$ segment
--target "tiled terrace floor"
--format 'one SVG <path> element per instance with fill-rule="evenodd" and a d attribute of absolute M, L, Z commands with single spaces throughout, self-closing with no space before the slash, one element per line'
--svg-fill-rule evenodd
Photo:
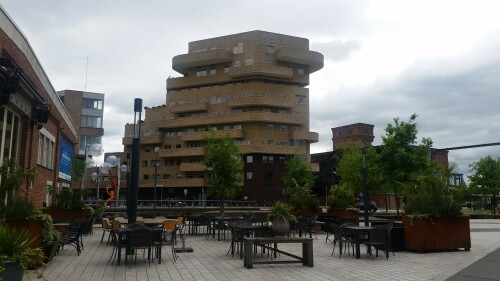
<path fill-rule="evenodd" d="M 80 256 L 77 256 L 75 248 L 65 247 L 48 265 L 43 273 L 48 281 L 57 280 L 197 280 L 343 280 L 444 280 L 500 247 L 500 220 L 471 220 L 471 232 L 472 246 L 471 251 L 444 252 L 421 254 L 406 252 L 397 252 L 387 260 L 382 254 L 374 260 L 366 254 L 363 246 L 360 259 L 356 260 L 353 256 L 345 255 L 339 258 L 337 252 L 331 257 L 333 243 L 325 243 L 325 234 L 318 234 L 314 242 L 314 267 L 307 267 L 300 264 L 255 265 L 253 269 L 246 269 L 243 265 L 243 260 L 236 256 L 226 255 L 230 245 L 229 240 L 219 241 L 210 238 L 206 240 L 204 235 L 192 236 L 186 235 L 186 245 L 194 248 L 194 253 L 179 253 L 177 261 L 173 262 L 169 246 L 163 249 L 164 261 L 160 264 L 152 262 L 150 267 L 139 255 L 136 265 L 125 266 L 123 260 L 121 266 L 111 265 L 108 261 L 113 246 L 100 242 L 102 231 L 95 227 L 93 235 L 84 237 L 85 248 Z M 288 249 L 300 256 L 300 244 L 280 244 L 280 249 Z"/>

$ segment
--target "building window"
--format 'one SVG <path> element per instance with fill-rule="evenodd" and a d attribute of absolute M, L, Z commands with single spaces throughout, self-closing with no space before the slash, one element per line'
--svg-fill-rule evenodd
<path fill-rule="evenodd" d="M 268 124 L 267 126 L 267 130 L 268 132 L 272 132 L 273 130 L 273 125 L 272 124 Z"/>
<path fill-rule="evenodd" d="M 280 126 L 280 132 L 282 132 L 286 133 L 287 131 L 287 126 Z"/>
<path fill-rule="evenodd" d="M 269 145 L 273 145 L 274 143 L 274 141 L 272 140 L 268 140 L 267 143 Z"/>
<path fill-rule="evenodd" d="M 54 156 L 55 140 L 54 136 L 44 129 L 39 132 L 38 151 L 37 164 L 50 169 L 54 169 Z"/>
<path fill-rule="evenodd" d="M 101 136 L 97 136 L 81 135 L 80 138 L 79 150 L 85 151 L 86 147 L 88 147 L 93 144 L 101 144 L 101 140 L 102 140 Z"/>
<path fill-rule="evenodd" d="M 275 51 L 275 47 L 273 45 L 269 44 L 267 46 L 267 53 L 274 53 Z"/>
<path fill-rule="evenodd" d="M 102 128 L 102 117 L 96 116 L 88 116 L 82 115 L 81 118 L 81 127 L 89 127 L 98 128 Z"/>
<path fill-rule="evenodd" d="M 246 59 L 245 61 L 245 65 L 253 65 L 254 63 L 254 59 L 253 58 L 251 59 Z"/>
<path fill-rule="evenodd" d="M 236 124 L 232 127 L 235 129 L 242 129 L 242 125 L 240 124 Z"/>
<path fill-rule="evenodd" d="M 246 162 L 249 163 L 253 163 L 253 156 L 251 155 L 247 155 L 246 158 Z"/>
<path fill-rule="evenodd" d="M 214 67 L 213 66 L 210 70 L 210 75 L 215 75 L 216 73 L 216 68 Z"/>
<path fill-rule="evenodd" d="M 144 167 L 148 167 L 148 161 L 142 161 L 142 162 L 141 166 Z"/>
<path fill-rule="evenodd" d="M 239 61 L 234 61 L 234 67 L 240 67 L 241 66 L 241 62 Z"/>
<path fill-rule="evenodd" d="M 253 172 L 247 172 L 246 175 L 246 179 L 248 180 L 252 180 L 253 178 Z"/>
<path fill-rule="evenodd" d="M 233 53 L 235 54 L 239 54 L 243 53 L 243 43 L 238 43 L 238 45 L 237 46 L 233 48 Z"/>
<path fill-rule="evenodd" d="M 303 68 L 299 68 L 297 69 L 297 73 L 299 76 L 303 76 L 304 74 L 304 69 Z"/>
<path fill-rule="evenodd" d="M 229 69 L 230 67 L 226 65 L 224 68 L 224 73 L 229 73 Z"/>
<path fill-rule="evenodd" d="M 304 96 L 298 95 L 297 98 L 297 103 L 300 104 L 305 104 L 306 100 L 306 96 Z"/>
<path fill-rule="evenodd" d="M 149 180 L 149 175 L 145 174 L 144 176 L 143 174 L 143 179 L 145 180 Z"/>
<path fill-rule="evenodd" d="M 84 109 L 89 109 L 102 110 L 103 108 L 103 100 L 99 99 L 83 98 L 82 107 Z"/>
<path fill-rule="evenodd" d="M 271 172 L 266 172 L 265 177 L 265 184 L 268 185 L 274 185 L 274 174 Z"/>
<path fill-rule="evenodd" d="M 198 71 L 197 69 L 196 76 L 198 77 L 207 76 L 207 71 L 203 69 L 199 69 Z"/>

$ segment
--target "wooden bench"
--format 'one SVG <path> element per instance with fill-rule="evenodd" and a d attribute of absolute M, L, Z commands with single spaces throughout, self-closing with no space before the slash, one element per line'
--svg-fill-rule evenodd
<path fill-rule="evenodd" d="M 252 238 L 244 238 L 244 266 L 249 269 L 253 268 L 253 264 L 274 264 L 297 263 L 301 263 L 312 268 L 314 264 L 313 257 L 313 239 L 308 237 L 254 237 Z M 296 260 L 268 260 L 254 261 L 254 245 L 258 245 L 273 251 L 275 255 L 278 253 L 294 258 Z M 277 249 L 277 244 L 282 244 L 285 243 L 298 243 L 302 244 L 302 257 Z M 274 247 L 264 246 L 268 244 L 274 244 Z"/>

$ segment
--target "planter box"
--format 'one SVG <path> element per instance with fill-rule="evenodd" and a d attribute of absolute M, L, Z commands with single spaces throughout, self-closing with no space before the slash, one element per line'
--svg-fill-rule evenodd
<path fill-rule="evenodd" d="M 355 223 L 359 224 L 359 212 L 356 210 L 350 210 L 341 209 L 337 210 L 329 210 L 327 214 L 324 215 L 326 216 L 342 218 L 352 218 L 355 222 Z"/>
<path fill-rule="evenodd" d="M 321 208 L 312 209 L 310 208 L 302 208 L 298 214 L 300 216 L 318 216 L 323 214 Z"/>
<path fill-rule="evenodd" d="M 43 221 L 38 219 L 8 219 L 7 218 L 6 223 L 9 228 L 24 229 L 31 237 L 35 237 L 35 240 L 31 246 L 31 248 L 37 248 L 42 246 Z"/>
<path fill-rule="evenodd" d="M 75 210 L 73 209 L 43 209 L 43 213 L 48 214 L 53 218 L 54 223 L 70 222 L 74 219 L 85 219 L 91 216 L 91 211 L 88 209 Z"/>
<path fill-rule="evenodd" d="M 406 250 L 418 252 L 441 251 L 453 250 L 462 248 L 469 251 L 471 246 L 470 230 L 469 217 L 447 218 L 440 217 L 431 219 L 425 218 L 415 218 L 411 219 L 404 215 L 403 220 L 405 246 Z"/>

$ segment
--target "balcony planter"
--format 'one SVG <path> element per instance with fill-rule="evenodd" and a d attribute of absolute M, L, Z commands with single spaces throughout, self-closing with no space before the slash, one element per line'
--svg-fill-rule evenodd
<path fill-rule="evenodd" d="M 403 216 L 404 236 L 406 250 L 418 252 L 420 253 L 434 251 L 445 251 L 463 248 L 462 249 L 469 251 L 471 247 L 469 217 L 465 216 L 461 216 L 456 218 L 434 217 L 435 218 L 411 216 Z"/>

